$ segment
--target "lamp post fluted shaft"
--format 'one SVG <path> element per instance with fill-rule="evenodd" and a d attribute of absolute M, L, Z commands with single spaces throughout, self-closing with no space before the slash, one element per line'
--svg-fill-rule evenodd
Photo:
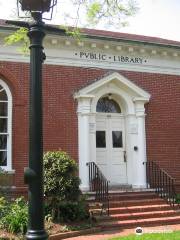
<path fill-rule="evenodd" d="M 30 40 L 30 86 L 29 127 L 29 166 L 25 172 L 25 181 L 29 186 L 28 194 L 29 204 L 29 217 L 28 230 L 26 236 L 27 239 L 42 239 L 40 240 L 48 239 L 48 236 L 44 228 L 43 191 L 43 125 L 42 102 L 42 64 L 45 57 L 43 50 L 42 42 L 45 35 L 44 28 L 44 24 L 42 21 L 42 14 L 38 12 L 31 14 L 34 20 L 29 26 L 28 36 Z"/>

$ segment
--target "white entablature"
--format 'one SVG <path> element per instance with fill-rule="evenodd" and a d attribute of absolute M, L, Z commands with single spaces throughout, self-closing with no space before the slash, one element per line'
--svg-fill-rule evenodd
<path fill-rule="evenodd" d="M 110 69 L 125 70 L 143 72 L 160 73 L 167 74 L 180 75 L 180 67 L 179 63 L 180 57 L 180 47 L 157 44 L 152 44 L 147 42 L 143 43 L 139 41 L 126 41 L 118 39 L 98 39 L 94 37 L 88 38 L 89 37 L 83 38 L 79 41 L 68 36 L 47 35 L 44 41 L 45 50 L 47 58 L 46 59 L 45 64 L 85 67 L 96 67 L 106 69 Z M 4 46 L 4 38 L 7 34 L 4 29 L 1 36 L 0 60 L 6 61 L 29 62 L 29 57 L 19 52 L 18 47 L 20 46 Z"/>

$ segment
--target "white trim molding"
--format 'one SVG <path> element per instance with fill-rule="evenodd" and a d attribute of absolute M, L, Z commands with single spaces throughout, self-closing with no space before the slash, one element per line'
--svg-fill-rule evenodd
<path fill-rule="evenodd" d="M 7 118 L 8 116 L 7 129 L 7 166 L 2 166 L 1 168 L 7 171 L 12 171 L 12 95 L 10 90 L 7 84 L 1 79 L 0 80 L 0 85 L 3 87 L 6 92 L 8 100 L 8 111 Z"/>

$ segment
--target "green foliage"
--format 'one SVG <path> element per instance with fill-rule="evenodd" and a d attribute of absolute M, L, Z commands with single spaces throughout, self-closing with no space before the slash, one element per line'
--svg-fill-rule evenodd
<path fill-rule="evenodd" d="M 77 231 L 82 230 L 93 227 L 93 223 L 90 222 L 88 223 L 89 222 L 78 225 L 64 225 L 61 231 L 63 232 L 72 231 Z"/>
<path fill-rule="evenodd" d="M 57 197 L 60 201 L 65 200 L 77 200 L 79 196 L 80 192 L 79 188 L 80 180 L 78 176 L 77 175 L 77 165 L 75 161 L 66 153 L 62 151 L 57 151 L 55 152 L 48 152 L 44 154 L 44 192 L 46 197 Z"/>
<path fill-rule="evenodd" d="M 96 16 L 98 12 L 100 12 L 102 9 L 102 5 L 98 2 L 93 2 L 89 7 L 87 15 L 89 19 L 93 20 Z"/>
<path fill-rule="evenodd" d="M 77 26 L 74 28 L 67 26 L 60 26 L 61 29 L 64 29 L 67 35 L 70 36 L 75 39 L 79 42 L 82 41 L 83 37 L 83 35 L 81 33 L 81 29 L 78 27 Z"/>
<path fill-rule="evenodd" d="M 86 18 L 86 26 L 96 26 L 96 28 L 98 24 L 104 25 L 106 27 L 110 26 L 119 27 L 127 25 L 127 21 L 126 21 L 128 17 L 135 15 L 138 10 L 138 6 L 136 0 L 84 0 L 77 0 L 72 2 L 78 6 L 78 10 L 77 19 L 80 15 L 79 13 L 81 8 L 83 10 L 80 12 L 85 12 Z"/>
<path fill-rule="evenodd" d="M 128 236 L 121 237 L 111 238 L 111 240 L 179 240 L 180 238 L 180 231 L 176 231 L 176 232 L 169 233 L 163 232 L 165 233 L 154 233 L 150 234 L 150 233 L 139 235 L 132 235 L 132 234 Z"/>
<path fill-rule="evenodd" d="M 28 210 L 27 203 L 23 198 L 19 198 L 17 199 L 13 202 L 9 202 L 4 199 L 5 198 L 0 198 L 0 211 L 1 215 L 0 222 L 0 226 L 2 229 L 6 229 L 8 231 L 12 233 L 19 233 L 23 234 L 25 233 L 27 229 L 28 215 Z"/>
<path fill-rule="evenodd" d="M 60 220 L 66 222 L 78 220 L 83 220 L 89 218 L 88 210 L 86 206 L 86 202 L 84 200 L 80 200 L 75 202 L 69 201 L 60 202 L 59 207 L 60 216 Z"/>
<path fill-rule="evenodd" d="M 127 19 L 132 16 L 135 15 L 138 10 L 138 6 L 136 0 L 69 0 L 68 4 L 72 6 L 73 6 L 74 11 L 70 13 L 69 10 L 65 11 L 66 7 L 61 14 L 60 19 L 64 19 L 63 26 L 59 26 L 65 29 L 67 34 L 75 38 L 79 41 L 83 37 L 80 33 L 80 27 L 100 27 L 104 26 L 106 28 L 110 26 L 113 26 L 118 28 L 124 26 L 128 24 Z M 27 28 L 19 28 L 19 29 L 5 38 L 5 45 L 12 45 L 18 43 L 22 44 L 19 50 L 25 54 L 28 52 L 29 40 L 27 36 Z M 69 27 L 69 22 L 72 27 Z"/>
<path fill-rule="evenodd" d="M 180 204 L 180 194 L 176 194 L 176 201 L 175 199 L 176 203 Z"/>
<path fill-rule="evenodd" d="M 4 197 L 0 197 L 0 223 L 1 225 L 1 220 L 6 214 L 8 212 L 7 203 L 6 199 Z"/>
<path fill-rule="evenodd" d="M 53 152 L 48 152 L 44 154 L 44 190 L 45 196 L 47 200 L 47 207 L 51 213 L 54 220 L 55 219 L 59 219 L 60 217 L 60 212 L 59 208 L 60 202 L 65 201 L 78 201 L 81 193 L 79 189 L 80 180 L 78 176 L 77 175 L 77 165 L 75 161 L 66 153 L 62 151 L 57 151 Z"/>
<path fill-rule="evenodd" d="M 29 39 L 27 35 L 28 30 L 25 28 L 22 27 L 18 29 L 18 30 L 11 34 L 7 37 L 5 39 L 5 44 L 8 45 L 12 45 L 18 43 L 22 44 L 20 45 L 22 46 L 18 49 L 24 53 L 27 53 L 29 49 Z"/>

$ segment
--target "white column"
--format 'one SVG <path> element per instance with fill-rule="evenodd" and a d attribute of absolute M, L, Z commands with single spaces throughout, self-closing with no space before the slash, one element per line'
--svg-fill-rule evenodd
<path fill-rule="evenodd" d="M 87 164 L 90 160 L 90 137 L 89 128 L 90 110 L 91 98 L 89 97 L 78 98 L 78 133 L 79 153 L 79 176 L 81 180 L 81 184 L 80 187 L 82 191 L 86 191 L 89 190 L 89 181 L 88 168 Z"/>
<path fill-rule="evenodd" d="M 89 121 L 90 121 L 89 123 L 90 139 L 90 160 L 91 162 L 95 162 L 96 164 L 96 113 L 91 113 Z"/>
<path fill-rule="evenodd" d="M 146 186 L 146 165 L 142 163 L 146 162 L 146 143 L 145 124 L 145 112 L 144 105 L 145 101 L 140 99 L 136 99 L 135 101 L 135 105 L 137 122 L 138 129 L 137 140 L 137 144 L 134 149 L 135 153 L 135 157 L 136 161 L 135 166 L 136 168 L 134 172 L 135 173 L 134 178 L 134 187 L 141 188 L 145 188 Z M 137 150 L 136 148 L 137 146 Z"/>
<path fill-rule="evenodd" d="M 127 176 L 128 184 L 132 185 L 133 183 L 134 185 L 134 170 L 136 167 L 135 163 L 136 161 L 134 151 L 134 146 L 136 145 L 137 141 L 137 122 L 135 114 L 129 114 L 127 115 L 126 116 L 126 146 L 127 164 Z"/>

